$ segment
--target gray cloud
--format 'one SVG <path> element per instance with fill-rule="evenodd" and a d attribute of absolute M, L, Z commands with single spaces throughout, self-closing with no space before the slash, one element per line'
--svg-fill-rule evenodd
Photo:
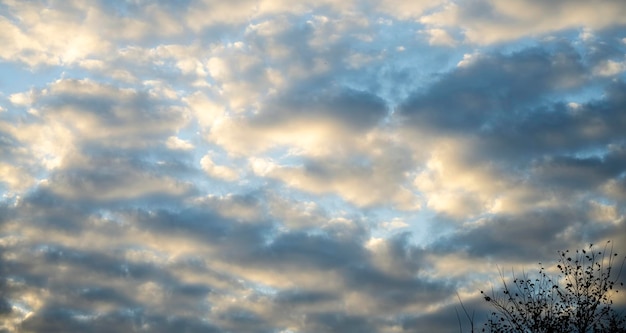
<path fill-rule="evenodd" d="M 22 328 L 31 331 L 38 331 L 61 330 L 65 332 L 109 332 L 113 331 L 120 332 L 124 331 L 133 332 L 171 332 L 175 331 L 198 332 L 223 332 L 208 323 L 196 318 L 182 317 L 176 317 L 165 315 L 153 315 L 137 310 L 130 309 L 126 311 L 121 310 L 103 315 L 96 315 L 91 319 L 85 320 L 83 316 L 89 316 L 93 314 L 85 314 L 79 311 L 74 312 L 71 310 L 60 307 L 53 303 L 49 308 L 45 309 L 39 314 L 29 318 L 22 323 Z"/>
<path fill-rule="evenodd" d="M 546 258 L 554 261 L 556 251 L 574 247 L 578 244 L 592 243 L 604 239 L 610 239 L 619 234 L 625 220 L 622 218 L 614 223 L 602 223 L 595 222 L 583 211 L 593 209 L 589 206 L 577 208 L 562 206 L 555 209 L 538 210 L 527 214 L 515 216 L 497 216 L 487 219 L 472 227 L 445 238 L 440 239 L 434 247 L 445 252 L 462 250 L 473 256 L 490 260 L 505 261 L 532 262 L 540 258 Z"/>
<path fill-rule="evenodd" d="M 401 104 L 398 113 L 423 130 L 477 132 L 496 126 L 501 119 L 527 119 L 525 114 L 527 110 L 540 105 L 542 100 L 558 92 L 579 87 L 584 81 L 585 72 L 579 55 L 572 49 L 568 47 L 552 54 L 541 48 L 531 48 L 508 55 L 498 54 L 474 55 L 462 65 L 443 75 L 440 80 L 424 91 L 418 91 Z"/>
<path fill-rule="evenodd" d="M 623 82 L 618 82 L 607 87 L 605 98 L 575 106 L 576 111 L 561 103 L 536 109 L 531 113 L 532 117 L 526 117 L 517 121 L 513 119 L 503 122 L 486 134 L 487 142 L 492 148 L 503 151 L 517 148 L 518 153 L 532 154 L 553 153 L 570 153 L 601 148 L 605 148 L 610 144 L 620 144 L 621 134 L 626 126 L 623 115 L 619 111 L 624 105 Z"/>
<path fill-rule="evenodd" d="M 361 332 L 376 329 L 372 322 L 365 317 L 359 316 L 355 316 L 342 313 L 331 312 L 327 312 L 323 313 L 315 313 L 307 316 L 305 320 L 304 331 L 307 332 Z"/>
<path fill-rule="evenodd" d="M 294 118 L 308 119 L 325 118 L 335 119 L 348 129 L 363 130 L 373 127 L 387 115 L 386 103 L 379 97 L 368 92 L 347 89 L 340 91 L 323 91 L 318 95 L 307 90 L 314 84 L 310 83 L 305 87 L 286 92 L 285 96 L 275 103 L 271 103 L 267 111 L 262 113 L 251 121 L 255 126 L 277 126 Z"/>
<path fill-rule="evenodd" d="M 620 176 L 626 168 L 626 149 L 622 146 L 609 147 L 610 151 L 606 155 L 599 157 L 582 158 L 559 156 L 553 158 L 549 158 L 544 161 L 537 161 L 536 165 L 532 168 L 533 177 L 539 183 L 549 183 L 554 186 L 560 186 L 567 189 L 584 190 L 591 188 L 596 188 L 609 180 Z"/>
<path fill-rule="evenodd" d="M 296 290 L 286 290 L 279 292 L 276 296 L 276 303 L 284 306 L 287 308 L 289 308 L 301 305 L 306 305 L 319 303 L 331 301 L 335 301 L 337 298 L 337 296 L 331 293 L 320 291 Z"/>
<path fill-rule="evenodd" d="M 403 332 L 412 332 L 420 329 L 427 326 L 431 332 L 442 333 L 459 330 L 459 324 L 463 331 L 471 331 L 472 327 L 470 322 L 459 303 L 455 303 L 446 306 L 436 312 L 418 316 L 411 315 L 404 317 L 401 321 Z M 466 308 L 470 317 L 474 322 L 473 330 L 479 331 L 483 328 L 482 325 L 487 318 L 491 310 L 486 305 L 482 297 L 478 297 L 470 299 L 462 299 L 463 304 Z M 458 312 L 459 317 L 455 316 Z"/>

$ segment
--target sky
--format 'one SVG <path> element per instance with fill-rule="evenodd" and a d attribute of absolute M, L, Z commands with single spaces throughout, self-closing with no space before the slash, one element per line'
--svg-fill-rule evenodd
<path fill-rule="evenodd" d="M 346 333 L 457 332 L 458 295 L 480 323 L 488 311 L 478 292 L 498 285 L 498 270 L 535 271 L 538 262 L 551 263 L 559 251 L 612 241 L 615 251 L 626 254 L 626 2 L 622 0 L 384 0 L 160 0 L 0 0 L 0 325 L 1 332 L 163 332 Z M 615 295 L 616 304 L 626 307 L 626 297 Z"/>

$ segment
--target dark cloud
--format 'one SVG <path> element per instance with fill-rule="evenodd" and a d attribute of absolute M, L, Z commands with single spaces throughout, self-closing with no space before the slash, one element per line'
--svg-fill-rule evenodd
<path fill-rule="evenodd" d="M 347 128 L 357 130 L 363 130 L 373 127 L 387 115 L 386 103 L 380 97 L 368 92 L 349 89 L 343 89 L 339 91 L 325 90 L 318 93 L 314 92 L 294 89 L 296 91 L 290 91 L 281 99 L 269 104 L 264 112 L 251 120 L 252 124 L 258 126 L 278 126 L 293 120 L 335 120 Z"/>
<path fill-rule="evenodd" d="M 308 234 L 303 232 L 294 232 L 277 236 L 267 247 L 263 248 L 262 252 L 257 254 L 252 260 L 273 263 L 279 266 L 298 266 L 302 268 L 310 268 L 327 270 L 334 269 L 340 269 L 352 265 L 357 265 L 365 260 L 367 255 L 364 251 L 361 243 L 349 240 L 343 242 L 325 235 Z"/>
<path fill-rule="evenodd" d="M 8 159 L 11 156 L 16 154 L 21 146 L 22 146 L 17 138 L 13 135 L 7 131 L 0 131 L 0 153 Z"/>
<path fill-rule="evenodd" d="M 425 256 L 426 250 L 416 247 L 411 241 L 412 234 L 408 232 L 401 232 L 391 237 L 387 242 L 389 250 L 389 260 L 398 272 L 403 272 L 408 276 L 414 276 L 420 269 L 424 269 L 427 264 L 423 257 Z"/>
<path fill-rule="evenodd" d="M 267 323 L 264 319 L 260 317 L 255 313 L 249 310 L 233 307 L 228 309 L 218 317 L 223 324 L 227 328 L 235 329 L 240 332 L 272 332 L 274 329 L 271 323 Z"/>
<path fill-rule="evenodd" d="M 18 221 L 41 227 L 62 230 L 66 232 L 76 232 L 84 227 L 83 223 L 89 213 L 89 207 L 72 205 L 68 203 L 65 199 L 56 195 L 50 191 L 42 188 L 34 191 L 20 201 L 18 206 L 10 210 Z"/>
<path fill-rule="evenodd" d="M 472 331 L 472 325 L 470 320 L 474 322 L 473 331 L 481 331 L 482 325 L 487 319 L 490 312 L 492 311 L 482 297 L 474 297 L 470 299 L 461 299 L 460 302 L 456 299 L 454 303 L 445 306 L 436 312 L 425 314 L 420 316 L 412 315 L 408 315 L 400 319 L 403 332 L 413 332 L 428 326 L 429 332 L 438 333 L 443 333 L 457 331 L 461 328 L 463 332 Z M 461 302 L 468 312 L 466 315 L 460 303 Z"/>
<path fill-rule="evenodd" d="M 379 302 L 377 305 L 382 309 L 390 310 L 394 309 L 399 310 L 406 306 L 413 304 L 429 304 L 434 301 L 440 300 L 449 295 L 452 291 L 451 286 L 447 285 L 446 281 L 429 281 L 425 279 L 415 278 L 399 278 L 392 276 L 385 272 L 363 265 L 359 267 L 354 267 L 347 271 L 346 276 L 347 285 L 357 291 L 366 293 Z"/>
<path fill-rule="evenodd" d="M 298 306 L 303 305 L 307 305 L 328 302 L 337 300 L 338 296 L 332 293 L 322 291 L 304 290 L 300 290 L 296 289 L 294 290 L 284 290 L 279 292 L 275 297 L 275 302 L 280 305 L 289 308 Z"/>
<path fill-rule="evenodd" d="M 389 242 L 390 258 L 405 277 L 394 276 L 373 266 L 372 258 L 363 246 L 364 237 L 351 237 L 331 229 L 326 233 L 285 232 L 271 237 L 272 224 L 264 223 L 253 225 L 228 219 L 210 211 L 191 209 L 176 212 L 163 210 L 157 211 L 130 210 L 123 214 L 127 231 L 137 228 L 153 235 L 169 238 L 179 237 L 209 244 L 214 248 L 213 257 L 198 261 L 192 258 L 163 266 L 156 263 L 127 261 L 120 246 L 110 254 L 62 244 L 48 243 L 23 244 L 10 250 L 21 254 L 21 266 L 13 266 L 13 275 L 23 280 L 29 288 L 47 289 L 58 301 L 39 311 L 23 324 L 31 330 L 44 330 L 56 327 L 66 331 L 92 330 L 97 333 L 100 327 L 121 313 L 100 313 L 95 309 L 107 305 L 120 309 L 174 309 L 195 312 L 204 299 L 230 291 L 208 283 L 185 283 L 177 278 L 171 269 L 187 271 L 207 276 L 216 276 L 208 270 L 212 260 L 224 260 L 232 264 L 243 265 L 270 272 L 308 272 L 313 276 L 325 272 L 335 272 L 340 279 L 339 283 L 352 292 L 375 299 L 381 310 L 388 311 L 416 303 L 427 304 L 451 293 L 451 288 L 443 283 L 424 281 L 413 275 L 423 267 L 422 251 L 409 244 L 408 235 L 400 235 Z M 318 290 L 285 289 L 278 292 L 271 302 L 279 309 L 297 309 L 326 304 L 334 306 L 341 302 L 341 295 L 320 285 Z M 272 331 L 267 315 L 239 307 L 223 309 L 215 319 L 217 327 L 249 332 Z M 333 316 L 326 314 L 307 316 L 306 329 L 326 331 L 344 331 L 353 325 L 355 330 L 371 324 L 370 320 L 349 314 Z M 139 317 L 129 316 L 119 320 L 120 329 L 131 327 L 152 327 L 150 323 L 157 320 L 146 314 Z M 141 299 L 142 287 L 147 283 L 157 283 L 168 296 L 160 302 L 156 295 L 151 300 Z M 171 327 L 196 327 L 197 321 L 181 320 Z M 77 237 L 88 230 L 84 228 L 77 232 Z M 233 280 L 227 283 L 233 287 L 239 284 Z"/>
<path fill-rule="evenodd" d="M 616 82 L 607 87 L 605 97 L 572 107 L 559 103 L 535 109 L 523 117 L 509 119 L 498 123 L 490 129 L 484 132 L 486 148 L 501 153 L 508 158 L 511 152 L 525 156 L 530 154 L 540 156 L 547 153 L 568 154 L 583 153 L 595 149 L 606 149 L 609 144 L 622 144 L 622 134 L 626 127 L 626 119 L 622 111 L 626 102 L 626 96 L 623 92 L 626 85 L 622 82 Z"/>
<path fill-rule="evenodd" d="M 77 309 L 68 309 L 52 304 L 35 315 L 30 317 L 22 323 L 22 329 L 37 332 L 86 332 L 90 333 L 121 332 L 223 332 L 210 324 L 198 318 L 178 317 L 165 314 L 159 315 L 150 314 L 140 310 L 133 309 L 121 310 L 103 314 L 86 313 Z"/>
<path fill-rule="evenodd" d="M 65 197 L 96 201 L 113 202 L 120 200 L 136 199 L 145 200 L 173 197 L 188 195 L 194 192 L 191 184 L 177 180 L 168 175 L 168 165 L 157 161 L 147 161 L 134 158 L 127 158 L 121 155 L 90 156 L 84 165 L 67 168 L 61 172 L 51 175 L 49 189 Z"/>
<path fill-rule="evenodd" d="M 6 278 L 9 274 L 8 267 L 5 263 L 5 259 L 4 249 L 0 247 L 0 318 L 6 317 L 11 314 L 12 310 L 12 306 L 9 302 L 9 297 L 11 297 L 11 288 L 7 284 Z"/>
<path fill-rule="evenodd" d="M 502 119 L 524 119 L 528 109 L 536 106 L 556 92 L 578 87 L 583 83 L 585 71 L 579 55 L 571 48 L 567 48 L 551 53 L 542 48 L 530 48 L 509 55 L 501 54 L 474 55 L 463 65 L 442 76 L 440 80 L 425 90 L 416 92 L 399 106 L 398 112 L 412 124 L 423 130 L 452 132 L 475 133 L 490 127 Z"/>
<path fill-rule="evenodd" d="M 389 310 L 417 303 L 426 304 L 447 295 L 451 290 L 445 281 L 430 281 L 418 278 L 416 273 L 426 265 L 419 250 L 408 244 L 405 237 L 400 237 L 390 243 L 392 250 L 389 260 L 397 261 L 391 266 L 398 271 L 385 272 L 373 266 L 372 259 L 361 243 L 354 242 L 349 238 L 344 240 L 336 239 L 322 235 L 308 235 L 304 233 L 293 233 L 277 237 L 262 253 L 254 258 L 255 262 L 265 265 L 269 264 L 279 269 L 284 268 L 313 271 L 331 271 L 339 274 L 347 288 L 355 292 L 369 295 L 378 302 L 381 309 Z"/>
<path fill-rule="evenodd" d="M 555 208 L 537 209 L 532 212 L 516 215 L 497 215 L 484 219 L 478 224 L 464 230 L 442 238 L 435 243 L 432 249 L 446 253 L 463 251 L 477 258 L 486 258 L 500 262 L 512 261 L 525 262 L 532 262 L 540 258 L 555 259 L 554 253 L 558 250 L 576 247 L 586 243 L 602 241 L 602 239 L 611 238 L 611 234 L 617 235 L 622 226 L 608 223 L 604 225 L 598 224 L 588 218 L 584 211 L 591 209 L 590 205 L 578 208 L 563 206 Z"/>
<path fill-rule="evenodd" d="M 377 331 L 376 327 L 373 324 L 367 317 L 351 315 L 339 312 L 323 312 L 321 313 L 313 313 L 306 316 L 304 327 L 304 331 L 308 333 L 318 332 L 322 333 L 334 333 L 345 332 L 349 333 L 354 332 L 370 332 Z"/>
<path fill-rule="evenodd" d="M 14 249 L 19 251 L 23 251 L 22 255 L 29 258 L 29 262 L 20 262 L 21 267 L 12 272 L 29 281 L 30 285 L 36 285 L 42 288 L 49 288 L 56 292 L 69 295 L 73 293 L 76 297 L 84 298 L 80 288 L 97 288 L 101 288 L 98 284 L 110 279 L 117 279 L 122 280 L 127 278 L 136 280 L 155 279 L 167 282 L 173 279 L 169 273 L 152 264 L 146 263 L 132 263 L 116 255 L 70 247 L 57 244 L 44 244 L 37 244 L 30 248 Z M 115 291 L 107 288 L 111 300 L 115 298 L 119 301 L 128 300 L 120 294 L 114 295 Z M 97 283 L 94 286 L 91 282 Z"/>
<path fill-rule="evenodd" d="M 366 84 L 377 85 L 374 78 L 366 79 L 373 82 L 364 82 L 363 76 L 370 77 L 374 73 L 366 73 L 367 67 L 360 71 L 347 68 L 345 63 L 351 54 L 361 50 L 366 55 L 368 50 L 352 49 L 350 45 L 358 44 L 354 35 L 370 33 L 368 26 L 358 26 L 359 22 L 352 22 L 335 18 L 332 12 L 327 16 L 320 16 L 305 20 L 300 17 L 283 17 L 277 21 L 263 21 L 249 29 L 245 39 L 255 54 L 262 55 L 264 61 L 242 73 L 246 78 L 256 78 L 265 73 L 268 66 L 281 71 L 285 75 L 289 75 L 280 64 L 286 60 L 279 56 L 273 56 L 276 48 L 287 50 L 292 64 L 310 72 L 305 76 L 292 82 L 288 87 L 284 87 L 277 96 L 268 99 L 253 123 L 265 125 L 279 123 L 291 119 L 309 119 L 313 120 L 321 118 L 335 120 L 348 128 L 357 129 L 366 129 L 374 126 L 388 114 L 387 103 L 373 90 L 360 89 Z M 353 83 L 347 86 L 335 81 L 338 76 L 348 76 Z M 322 41 L 319 36 L 326 33 L 335 34 L 336 39 Z M 379 64 L 380 60 L 374 57 L 373 61 Z M 375 56 L 377 51 L 369 51 Z"/>
<path fill-rule="evenodd" d="M 539 184 L 548 184 L 561 187 L 565 189 L 573 189 L 581 191 L 596 188 L 602 185 L 607 181 L 620 176 L 626 168 L 626 148 L 621 147 L 613 147 L 606 155 L 599 157 L 581 157 L 581 158 L 565 156 L 548 157 L 541 161 L 536 161 L 532 169 L 532 178 Z"/>

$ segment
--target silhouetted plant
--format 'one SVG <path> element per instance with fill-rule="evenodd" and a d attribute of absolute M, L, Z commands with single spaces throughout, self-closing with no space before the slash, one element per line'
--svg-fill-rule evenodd
<path fill-rule="evenodd" d="M 501 271 L 502 288 L 497 292 L 492 289 L 489 295 L 481 291 L 484 298 L 493 308 L 490 319 L 484 325 L 483 332 L 507 333 L 511 332 L 528 333 L 566 333 L 573 332 L 582 333 L 597 332 L 622 333 L 626 332 L 626 320 L 623 313 L 618 313 L 612 308 L 613 302 L 610 296 L 619 292 L 617 283 L 625 263 L 626 257 L 622 258 L 617 273 L 614 269 L 618 256 L 608 241 L 602 252 L 597 250 L 591 244 L 587 249 L 577 250 L 571 254 L 569 250 L 558 252 L 559 256 L 556 267 L 560 273 L 555 277 L 551 276 L 540 262 L 538 276 L 531 276 L 524 272 L 519 276 L 512 274 L 512 282 L 508 283 Z"/>

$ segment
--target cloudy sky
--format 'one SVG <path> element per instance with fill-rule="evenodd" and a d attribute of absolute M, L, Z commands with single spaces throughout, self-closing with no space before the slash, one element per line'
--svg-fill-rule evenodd
<path fill-rule="evenodd" d="M 0 316 L 3 332 L 23 331 L 104 332 L 195 332 L 340 333 L 449 332 L 457 330 L 457 291 L 481 321 L 485 316 L 478 292 L 497 282 L 497 267 L 535 269 L 537 262 L 549 262 L 559 250 L 612 240 L 623 254 L 626 250 L 626 5 L 623 0 L 386 0 L 189 0 L 165 1 L 123 0 L 1 0 L 0 5 Z"/>

